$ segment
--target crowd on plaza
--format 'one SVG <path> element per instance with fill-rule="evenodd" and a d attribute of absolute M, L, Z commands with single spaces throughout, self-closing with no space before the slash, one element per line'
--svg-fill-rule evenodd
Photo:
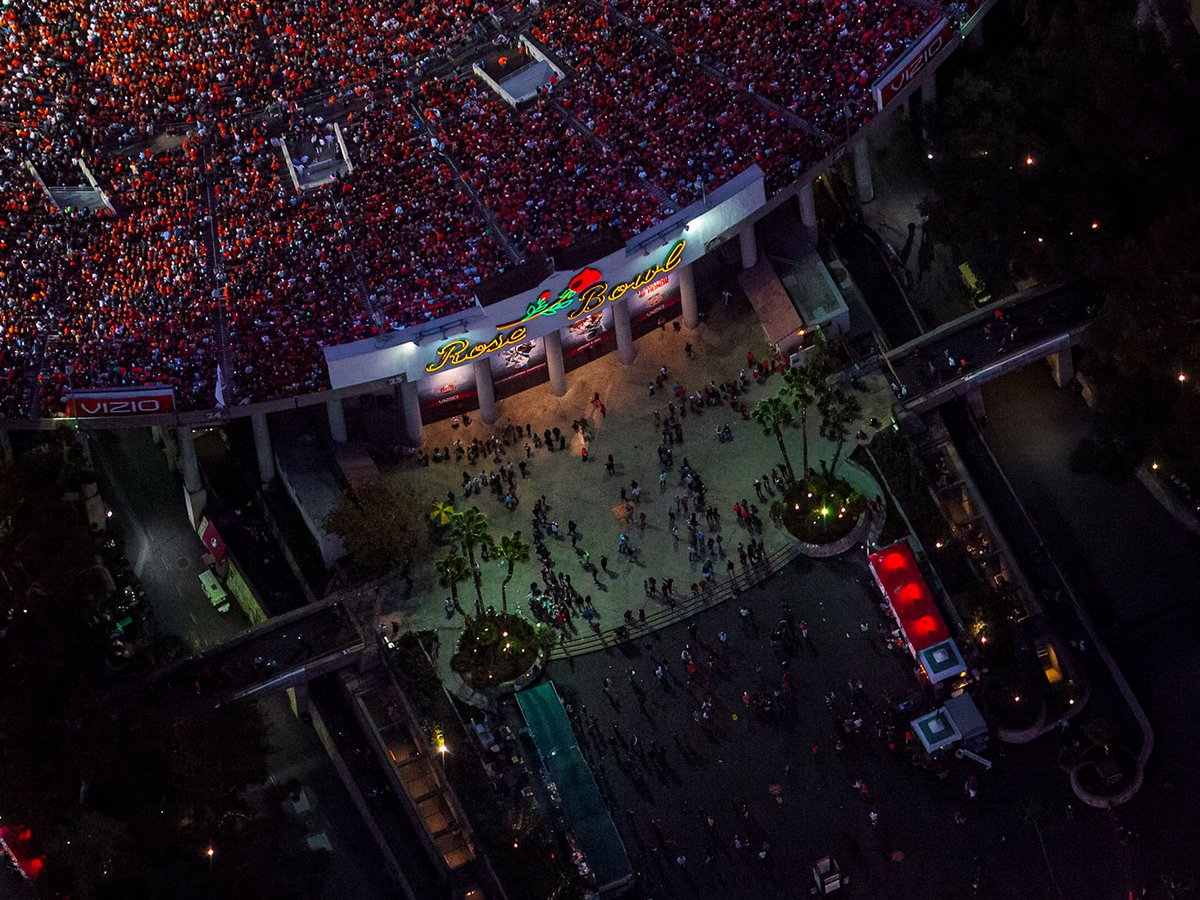
<path fill-rule="evenodd" d="M 695 870 L 744 865 L 770 868 L 772 843 L 785 839 L 790 848 L 796 836 L 779 834 L 771 817 L 761 815 L 765 799 L 781 805 L 789 801 L 795 777 L 811 770 L 828 771 L 826 757 L 842 759 L 842 770 L 862 770 L 868 757 L 883 757 L 891 770 L 923 773 L 937 780 L 961 779 L 961 792 L 946 824 L 964 826 L 982 788 L 975 768 L 943 750 L 927 753 L 909 724 L 915 712 L 935 702 L 928 683 L 882 689 L 876 677 L 869 684 L 856 676 L 834 686 L 815 669 L 819 644 L 827 637 L 796 613 L 788 599 L 768 602 L 761 597 L 740 603 L 734 620 L 739 626 L 688 623 L 679 643 L 647 645 L 650 655 L 633 658 L 587 690 L 586 700 L 568 691 L 567 713 L 610 809 L 626 808 L 621 828 L 643 877 L 654 875 L 668 882 Z M 763 774 L 764 797 L 719 792 L 698 808 L 674 809 L 671 819 L 629 804 L 617 791 L 648 801 L 659 787 L 679 783 L 680 772 L 706 763 L 710 751 L 725 759 L 738 752 L 730 745 L 760 746 L 747 737 L 762 729 L 786 734 L 797 749 Z M 864 831 L 874 831 L 881 822 L 876 790 L 861 776 L 848 778 L 840 790 L 855 806 Z M 863 623 L 864 640 L 878 652 L 903 654 L 884 637 L 891 622 L 881 613 L 876 630 Z M 844 837 L 843 849 L 855 860 L 865 849 L 856 837 Z M 638 707 L 643 717 L 622 714 L 626 707 Z M 651 705 L 671 712 L 653 715 Z"/>
<path fill-rule="evenodd" d="M 512 515 L 525 508 L 540 578 L 530 583 L 523 608 L 536 620 L 552 626 L 564 643 L 589 632 L 602 640 L 624 641 L 655 627 L 657 623 L 714 601 L 718 587 L 742 590 L 763 579 L 771 568 L 763 538 L 764 522 L 758 503 L 767 506 L 783 487 L 784 466 L 780 464 L 744 485 L 754 500 L 742 497 L 731 504 L 732 520 L 709 498 L 705 480 L 683 451 L 685 439 L 706 439 L 711 422 L 699 418 L 705 415 L 721 417 L 727 411 L 745 420 L 748 388 L 765 383 L 785 365 L 778 352 L 761 359 L 748 352 L 745 368 L 719 385 L 715 379 L 691 392 L 662 364 L 649 392 L 660 404 L 649 412 L 657 442 L 657 487 L 619 476 L 627 464 L 608 453 L 602 461 L 588 453 L 607 410 L 599 392 L 592 397 L 593 416 L 574 420 L 570 432 L 557 427 L 538 430 L 533 424 L 505 423 L 485 438 L 455 439 L 451 446 L 435 447 L 418 458 L 424 467 L 444 463 L 459 483 L 444 490 L 447 504 L 480 503 L 485 494 Z M 605 496 L 600 507 L 613 510 L 612 528 L 583 527 L 571 517 L 562 522 L 545 495 L 533 499 L 530 479 L 542 453 L 571 454 L 589 469 L 595 464 Z M 677 555 L 673 572 L 667 555 L 654 554 L 657 575 L 643 578 L 643 608 L 625 610 L 623 623 L 613 616 L 613 596 L 595 603 L 590 591 L 618 591 L 625 602 L 637 603 L 636 591 L 616 582 L 631 575 L 627 565 L 616 571 L 609 562 L 623 562 L 642 569 L 653 562 L 642 553 L 648 527 L 666 533 Z M 727 420 L 716 424 L 717 441 L 728 443 L 734 434 Z M 648 490 L 662 497 L 651 506 L 642 502 Z M 736 529 L 723 528 L 723 521 L 732 521 Z M 461 427 L 456 416 L 451 429 Z M 573 506 L 568 515 L 580 515 Z"/>
<path fill-rule="evenodd" d="M 747 90 L 770 95 L 776 78 L 797 96 L 781 104 L 824 124 L 866 95 L 861 83 L 902 51 L 932 12 L 888 2 L 790 7 L 766 0 L 706 14 L 662 0 L 594 7 L 577 0 L 529 5 L 533 33 L 574 68 L 573 76 L 517 111 L 458 74 L 432 81 L 423 74 L 452 49 L 490 36 L 492 6 L 479 0 L 444 4 L 265 0 L 254 2 L 48 2 L 0 8 L 0 408 L 3 417 L 57 414 L 65 389 L 170 383 L 182 408 L 214 406 L 221 363 L 224 403 L 272 399 L 327 388 L 321 347 L 448 316 L 474 305 L 473 288 L 510 266 L 506 243 L 526 258 L 544 255 L 595 231 L 612 229 L 628 239 L 756 162 L 778 188 L 825 153 L 828 143 L 754 101 Z M 305 167 L 305 141 L 329 145 L 335 119 L 341 124 L 355 170 L 323 188 L 296 192 L 282 154 Z M 86 158 L 112 208 L 53 210 L 26 164 L 48 185 L 82 183 L 75 158 Z M 652 27 L 675 43 L 674 52 L 646 33 Z M 809 63 L 793 64 L 797 47 Z"/>

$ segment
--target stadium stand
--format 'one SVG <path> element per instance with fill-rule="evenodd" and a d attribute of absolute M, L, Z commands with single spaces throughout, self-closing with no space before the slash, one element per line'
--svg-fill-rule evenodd
<path fill-rule="evenodd" d="M 684 0 L 516 2 L 501 8 L 470 0 L 436 3 L 409 0 L 45 0 L 0 8 L 0 417 L 58 415 L 66 389 L 169 383 L 182 409 L 211 408 L 220 364 L 230 404 L 307 394 L 329 387 L 320 348 L 453 315 L 475 305 L 475 289 L 523 263 L 537 269 L 546 257 L 612 232 L 627 241 L 757 162 L 773 191 L 792 183 L 870 117 L 870 85 L 944 10 L 930 0 L 824 0 L 799 6 L 779 0 L 704 5 Z M 527 105 L 514 110 L 469 76 L 471 62 L 496 47 L 509 46 L 525 32 L 561 61 L 567 75 Z M 305 149 L 329 138 L 334 120 L 342 129 L 355 170 L 325 187 L 296 192 L 287 165 L 307 165 Z M 38 184 L 76 183 L 79 157 L 86 158 L 115 210 L 58 209 Z"/>

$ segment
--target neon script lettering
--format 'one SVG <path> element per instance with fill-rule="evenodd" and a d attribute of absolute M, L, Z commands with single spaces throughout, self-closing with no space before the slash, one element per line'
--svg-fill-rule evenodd
<path fill-rule="evenodd" d="M 520 319 L 497 326 L 500 332 L 524 324 L 541 315 L 554 315 L 579 300 L 581 305 L 567 314 L 571 321 L 593 312 L 606 301 L 620 299 L 628 290 L 641 288 L 657 278 L 677 268 L 681 261 L 686 244 L 686 240 L 680 240 L 672 246 L 663 262 L 655 265 L 638 274 L 632 281 L 619 283 L 611 288 L 603 279 L 602 273 L 590 267 L 582 270 L 573 277 L 563 291 L 553 299 L 549 291 L 542 292 L 536 300 L 528 305 L 524 316 Z"/>
<path fill-rule="evenodd" d="M 671 247 L 663 261 L 639 273 L 631 280 L 610 286 L 603 278 L 602 273 L 594 268 L 585 268 L 572 277 L 565 288 L 555 297 L 548 291 L 544 291 L 527 307 L 523 318 L 497 326 L 497 335 L 488 342 L 472 343 L 462 338 L 456 338 L 437 348 L 437 360 L 426 365 L 425 370 L 429 373 L 437 372 L 447 365 L 456 366 L 526 340 L 527 330 L 524 325 L 537 317 L 555 315 L 578 301 L 578 306 L 566 315 L 572 321 L 595 312 L 606 302 L 618 300 L 630 291 L 639 292 L 665 284 L 665 275 L 679 266 L 686 246 L 686 240 L 679 240 Z"/>
<path fill-rule="evenodd" d="M 481 356 L 521 342 L 526 338 L 527 330 L 523 327 L 519 327 L 506 334 L 497 334 L 492 340 L 473 344 L 467 340 L 460 338 L 452 340 L 437 348 L 437 360 L 426 365 L 425 369 L 429 373 L 437 372 L 448 364 L 455 366 L 475 359 Z"/>
<path fill-rule="evenodd" d="M 520 325 L 542 315 L 553 315 L 569 305 L 581 294 L 601 280 L 602 276 L 598 270 L 586 268 L 571 279 L 566 287 L 552 303 L 550 291 L 543 291 L 535 301 L 528 306 L 525 315 L 519 320 L 498 326 L 498 330 L 503 331 Z"/>
<path fill-rule="evenodd" d="M 606 302 L 619 300 L 630 290 L 637 291 L 679 266 L 687 242 L 681 239 L 672 246 L 663 262 L 655 265 L 641 272 L 630 281 L 618 283 L 610 287 L 604 281 L 594 285 L 582 294 L 580 306 L 568 314 L 570 321 L 593 313 Z"/>

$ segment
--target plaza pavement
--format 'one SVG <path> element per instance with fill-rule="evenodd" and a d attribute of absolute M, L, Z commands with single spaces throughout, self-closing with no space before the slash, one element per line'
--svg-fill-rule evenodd
<path fill-rule="evenodd" d="M 1114 900 L 1122 896 L 1129 851 L 1115 839 L 1110 815 L 1078 804 L 1054 758 L 1065 737 L 1055 734 L 1023 747 L 992 746 L 985 754 L 996 766 L 987 773 L 971 762 L 951 760 L 952 773 L 943 780 L 912 767 L 903 748 L 903 727 L 916 712 L 889 712 L 884 693 L 896 703 L 919 688 L 909 658 L 885 648 L 875 626 L 885 621 L 862 553 L 852 553 L 835 560 L 798 559 L 769 582 L 694 618 L 695 636 L 681 623 L 610 650 L 552 663 L 547 671 L 579 722 L 599 721 L 576 732 L 641 879 L 633 897 L 794 898 L 808 895 L 813 860 L 832 852 L 853 880 L 845 895 L 863 898 L 1068 898 Z M 709 691 L 713 700 L 712 724 L 703 728 L 692 719 L 707 691 L 688 687 L 679 653 L 690 642 L 698 661 L 717 654 Z M 771 647 L 768 633 L 781 616 L 781 599 L 810 627 L 810 645 L 784 657 Z M 783 658 L 789 661 L 795 695 L 770 722 L 745 707 L 742 692 L 770 691 L 780 685 Z M 865 724 L 837 749 L 838 721 L 853 707 Z M 875 731 L 875 723 L 897 723 L 900 750 L 893 753 Z M 966 799 L 963 780 L 974 771 L 980 780 L 977 800 Z M 863 681 L 861 695 L 852 703 L 847 680 Z M 735 850 L 734 835 L 753 840 L 751 849 Z M 741 618 L 742 604 L 755 613 L 752 626 Z M 653 672 L 660 661 L 668 673 L 661 683 Z M 869 798 L 853 787 L 858 779 L 868 784 Z M 756 857 L 764 839 L 769 845 L 766 861 Z M 965 814 L 965 824 L 955 824 L 955 811 Z M 723 629 L 729 638 L 723 649 L 718 636 Z M 832 710 L 823 698 L 835 693 Z"/>
<path fill-rule="evenodd" d="M 764 526 L 761 538 L 769 555 L 793 541 L 787 532 L 769 522 L 766 503 L 756 498 L 753 484 L 781 460 L 776 440 L 726 406 L 709 408 L 681 419 L 685 442 L 674 446 L 674 464 L 665 490 L 659 490 L 659 430 L 652 419 L 655 409 L 665 413 L 671 383 L 677 380 L 689 393 L 709 383 L 733 380 L 746 364 L 746 352 L 765 359 L 770 349 L 747 299 L 736 293 L 729 304 L 709 304 L 707 321 L 696 330 L 675 332 L 671 325 L 638 339 L 636 362 L 624 367 L 614 353 L 568 373 L 568 393 L 559 399 L 546 384 L 500 401 L 498 425 L 489 427 L 471 414 L 471 423 L 454 430 L 448 420 L 426 426 L 425 449 L 486 438 L 508 423 L 531 424 L 536 434 L 557 426 L 567 437 L 566 451 L 533 450 L 528 479 L 518 479 L 519 506 L 510 512 L 490 490 L 465 500 L 461 487 L 464 464 L 452 462 L 391 470 L 384 475 L 434 502 L 454 491 L 456 509 L 472 504 L 487 514 L 495 537 L 517 529 L 532 547 L 532 504 L 544 494 L 560 527 L 559 540 L 547 539 L 558 570 L 570 574 L 578 591 L 591 597 L 605 630 L 620 625 L 626 609 L 656 613 L 662 601 L 645 597 L 644 580 L 673 578 L 677 595 L 687 597 L 691 583 L 701 581 L 701 561 L 689 562 L 685 527 L 678 543 L 671 537 L 667 512 L 684 493 L 678 474 L 685 459 L 699 473 L 707 488 L 707 502 L 720 511 L 722 543 L 737 562 L 737 547 L 752 537 L 736 520 L 732 506 L 743 498 L 758 506 Z M 440 629 L 442 646 L 452 646 L 462 620 L 446 618 L 443 602 L 447 592 L 436 583 L 436 555 L 413 562 L 410 593 L 392 592 L 381 602 L 381 621 L 399 623 L 402 628 Z M 646 531 L 622 525 L 615 514 L 622 486 L 628 490 L 634 480 L 643 488 L 637 510 L 647 515 Z M 882 378 L 870 378 L 871 391 L 858 394 L 863 406 L 862 429 L 872 416 L 888 422 L 891 397 Z M 509 591 L 509 604 L 523 611 L 530 582 L 541 581 L 537 556 L 531 553 L 530 562 L 517 565 Z M 600 572 L 597 586 L 581 568 L 567 536 L 568 521 L 575 520 L 593 564 L 608 556 L 608 572 Z M 810 466 L 832 458 L 833 446 L 819 435 L 819 416 L 813 408 L 808 421 Z M 503 563 L 484 563 L 484 600 L 499 607 Z M 880 492 L 869 475 L 845 462 L 837 470 L 872 497 Z M 752 385 L 742 396 L 748 407 L 777 391 L 782 381 L 775 375 L 764 385 Z M 586 464 L 581 459 L 582 438 L 571 430 L 572 420 L 590 418 L 594 434 Z M 793 467 L 801 467 L 801 442 L 797 428 L 784 432 Z M 619 534 L 624 530 L 642 558 L 634 564 L 617 552 Z M 668 390 L 648 391 L 663 364 L 669 368 Z M 714 429 L 728 423 L 735 437 L 728 443 L 717 442 Z M 526 455 L 510 447 L 502 460 L 517 465 Z M 727 580 L 725 558 L 716 558 L 718 584 Z M 491 459 L 469 468 L 471 474 L 497 468 Z M 604 417 L 590 402 L 598 392 L 607 408 Z M 616 474 L 607 476 L 603 462 L 612 453 Z M 473 592 L 469 582 L 459 588 L 465 603 Z M 856 444 L 852 434 L 841 455 L 844 460 Z M 691 342 L 694 358 L 688 359 L 684 345 Z"/>
<path fill-rule="evenodd" d="M 883 693 L 900 696 L 917 686 L 909 659 L 885 650 L 875 628 L 884 619 L 860 549 L 834 560 L 798 559 L 766 582 L 694 617 L 695 638 L 681 622 L 600 651 L 551 663 L 547 673 L 580 718 L 598 717 L 598 728 L 580 738 L 641 878 L 633 897 L 796 897 L 808 895 L 810 863 L 822 853 L 834 852 L 853 879 L 849 896 L 951 898 L 978 897 L 1122 897 L 1130 859 L 1106 814 L 1078 805 L 1053 760 L 1064 736 L 1050 735 L 1028 746 L 990 749 L 996 768 L 982 778 L 979 800 L 964 799 L 962 763 L 944 781 L 914 770 L 874 734 L 874 720 L 904 722 L 907 713 L 888 714 Z M 657 432 L 651 416 L 667 399 L 647 392 L 661 364 L 688 389 L 735 377 L 749 349 L 761 358 L 768 348 L 755 316 L 727 270 L 721 277 L 734 293 L 727 308 L 712 285 L 699 285 L 709 319 L 695 332 L 659 331 L 639 339 L 636 363 L 622 367 L 615 353 L 568 374 L 568 395 L 557 399 L 546 384 L 500 402 L 501 422 L 531 423 L 538 432 L 557 425 L 568 437 L 568 452 L 535 451 L 529 480 L 518 484 L 522 503 L 511 514 L 488 492 L 471 500 L 489 515 L 495 534 L 518 528 L 529 542 L 532 502 L 545 493 L 565 537 L 567 520 L 575 519 L 595 562 L 607 554 L 614 575 L 603 576 L 607 591 L 590 590 L 606 628 L 620 623 L 623 610 L 644 608 L 643 578 L 674 577 L 678 588 L 698 579 L 683 544 L 676 550 L 666 527 L 666 509 L 679 489 L 658 494 Z M 705 480 L 729 549 L 745 538 L 731 516 L 734 501 L 755 500 L 752 481 L 780 461 L 775 440 L 725 409 L 707 408 L 701 416 L 683 419 L 685 443 L 676 449 L 676 473 L 685 455 Z M 796 690 L 786 713 L 770 724 L 745 711 L 741 693 L 778 685 L 780 663 L 766 636 L 783 598 L 811 629 L 812 644 L 790 659 Z M 430 558 L 413 567 L 414 590 L 386 598 L 382 617 L 407 627 L 440 629 L 446 649 L 457 635 L 459 621 L 446 621 Z M 713 725 L 707 734 L 692 719 L 702 697 L 687 690 L 679 651 L 688 640 L 705 656 L 722 628 L 730 636 L 712 676 Z M 648 563 L 642 569 L 616 554 L 618 490 L 635 478 L 642 485 L 648 532 L 629 535 Z M 388 472 L 389 479 L 412 480 L 431 501 L 454 489 L 462 505 L 460 464 Z M 865 682 L 858 708 L 866 726 L 837 750 L 835 717 L 822 698 L 831 690 L 844 710 L 849 677 Z M 471 425 L 454 430 L 445 422 L 426 427 L 427 448 L 494 433 L 473 415 Z M 874 377 L 863 402 L 863 429 L 872 415 L 887 425 L 892 399 L 885 381 Z M 585 465 L 569 423 L 589 417 L 597 433 Z M 582 589 L 587 581 L 564 540 L 551 552 Z M 813 414 L 808 426 L 812 462 L 832 454 Z M 760 502 L 768 554 L 791 539 L 770 523 Z M 510 587 L 521 602 L 535 573 L 533 564 L 519 568 Z M 485 570 L 485 596 L 497 602 L 502 569 Z M 778 379 L 747 391 L 747 406 L 777 390 Z M 713 428 L 727 422 L 734 429 L 733 443 L 719 444 Z M 755 611 L 757 633 L 746 627 L 738 611 L 743 604 Z M 794 466 L 800 466 L 800 436 L 786 436 Z M 756 840 L 752 850 L 734 850 L 734 833 Z M 598 391 L 608 414 L 602 419 L 589 402 Z M 612 452 L 617 474 L 607 479 L 602 461 Z M 660 660 L 669 672 L 664 685 L 652 673 Z M 870 785 L 870 800 L 854 790 L 856 778 Z M 646 751 L 630 751 L 628 742 L 636 733 Z M 763 839 L 770 845 L 766 861 L 756 858 Z M 880 815 L 876 826 L 867 817 L 872 805 Z M 956 810 L 966 813 L 966 824 L 954 824 Z M 688 341 L 696 353 L 692 361 L 683 352 Z M 651 739 L 663 750 L 648 754 Z"/>

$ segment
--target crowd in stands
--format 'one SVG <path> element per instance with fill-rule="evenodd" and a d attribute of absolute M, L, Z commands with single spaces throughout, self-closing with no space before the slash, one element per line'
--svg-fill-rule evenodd
<path fill-rule="evenodd" d="M 280 70 L 289 96 L 305 96 L 317 90 L 333 89 L 344 91 L 357 84 L 375 84 L 383 74 L 397 77 L 420 71 L 428 61 L 467 39 L 492 9 L 492 5 L 481 0 L 382 2 L 375 0 L 264 0 L 264 24 L 280 62 Z"/>
<path fill-rule="evenodd" d="M 675 206 L 682 207 L 701 198 L 703 194 L 756 162 L 767 175 L 769 190 L 796 179 L 802 169 L 825 155 L 822 141 L 787 121 L 778 113 L 712 79 L 690 59 L 676 55 L 615 16 L 602 14 L 585 0 L 568 0 L 545 10 L 533 30 L 536 37 L 570 61 L 578 76 L 554 92 L 557 100 L 624 159 L 637 159 L 650 180 L 667 192 Z"/>
<path fill-rule="evenodd" d="M 446 162 L 424 146 L 409 116 L 377 116 L 372 109 L 344 124 L 355 171 L 328 187 L 297 194 L 289 180 L 283 158 L 263 127 L 235 139 L 234 149 L 218 160 L 220 241 L 230 296 L 228 317 L 235 363 L 230 383 L 236 399 L 265 399 L 308 393 L 326 386 L 321 347 L 452 315 L 472 305 L 474 285 L 503 271 L 501 255 L 467 193 L 456 188 Z M 402 108 L 402 98 L 388 98 L 389 108 Z"/>
<path fill-rule="evenodd" d="M 39 0 L 35 3 L 4 4 L 0 17 L 0 119 L 19 122 L 26 136 L 38 143 L 47 155 L 69 156 L 82 143 L 93 148 L 113 139 L 151 133 L 165 124 L 194 122 L 261 104 L 267 98 L 269 59 L 258 29 L 255 4 L 246 0 L 190 0 L 184 3 L 165 0 Z"/>
<path fill-rule="evenodd" d="M 741 0 L 735 3 L 700 4 L 687 0 L 618 0 L 616 7 L 624 14 L 664 36 L 681 56 L 710 63 L 729 76 L 739 88 L 759 93 L 840 139 L 870 118 L 872 110 L 871 85 L 943 12 L 934 5 L 909 4 L 901 0 L 812 0 L 803 4 L 784 0 Z"/>
<path fill-rule="evenodd" d="M 121 202 L 119 217 L 106 210 L 70 216 L 46 214 L 44 198 L 31 193 L 9 159 L 0 182 L 3 221 L 0 225 L 0 329 L 4 332 L 0 363 L 7 390 L 0 403 L 6 415 L 12 415 L 35 378 L 40 388 L 42 415 L 59 412 L 62 391 L 68 387 L 138 385 L 153 381 L 173 384 L 182 403 L 198 404 L 215 371 L 212 319 L 214 304 L 206 284 L 208 252 L 201 229 L 203 215 L 199 163 L 188 147 L 179 152 L 114 159 L 107 175 Z"/>
<path fill-rule="evenodd" d="M 613 229 L 629 239 L 757 162 L 772 189 L 785 185 L 829 150 L 829 141 L 797 123 L 800 116 L 839 139 L 869 115 L 869 85 L 937 15 L 937 7 L 889 0 L 743 0 L 725 5 L 663 0 L 520 2 L 507 6 L 535 19 L 532 33 L 574 71 L 527 106 L 514 111 L 468 76 L 424 77 L 429 64 L 481 35 L 494 5 L 481 0 L 95 0 L 0 4 L 0 417 L 59 413 L 67 388 L 171 383 L 183 408 L 213 406 L 217 364 L 224 364 L 225 403 L 272 399 L 328 387 L 321 347 L 450 316 L 473 305 L 473 286 L 504 271 L 513 254 L 529 258 L 547 254 L 591 232 Z M 339 118 L 354 169 L 323 188 L 296 190 L 283 154 L 305 165 L 296 135 L 331 146 L 332 119 Z M 56 210 L 24 166 L 30 162 L 50 185 L 81 183 L 75 157 L 85 157 L 115 209 Z M 756 101 L 758 93 L 790 112 Z"/>
<path fill-rule="evenodd" d="M 427 81 L 421 87 L 421 105 L 438 135 L 439 145 L 458 161 L 464 173 L 496 216 L 502 231 L 513 238 L 530 254 L 543 254 L 572 243 L 578 234 L 616 227 L 625 238 L 639 232 L 663 217 L 662 199 L 626 159 L 602 149 L 563 120 L 544 97 L 517 112 L 499 100 L 473 79 Z"/>

